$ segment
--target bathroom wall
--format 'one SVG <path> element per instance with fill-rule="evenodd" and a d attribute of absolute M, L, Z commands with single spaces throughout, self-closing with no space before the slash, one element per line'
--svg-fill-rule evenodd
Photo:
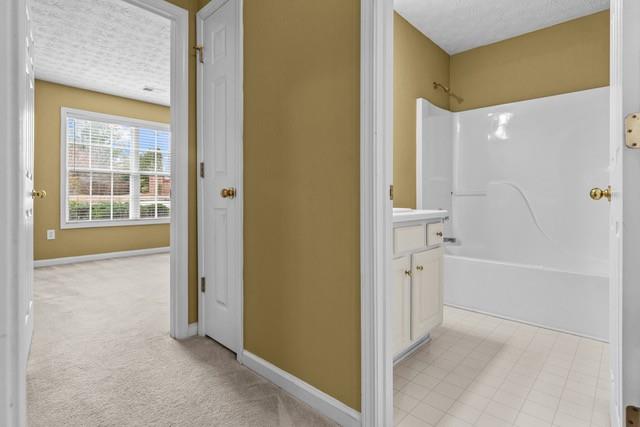
<path fill-rule="evenodd" d="M 609 88 L 589 90 L 453 113 L 453 188 L 451 233 L 459 242 L 446 248 L 450 258 L 445 265 L 445 302 L 572 332 L 606 339 L 608 306 L 608 203 L 590 201 L 588 192 L 592 187 L 608 182 Z M 443 144 L 435 139 L 426 143 Z"/>
<path fill-rule="evenodd" d="M 426 98 L 437 106 L 449 109 L 449 97 L 441 90 L 433 89 L 432 81 L 437 81 L 445 85 L 449 85 L 449 55 L 425 36 L 398 14 L 394 12 L 394 163 L 393 167 L 394 195 L 394 207 L 415 207 L 416 182 L 415 178 L 416 140 L 416 98 Z"/>
<path fill-rule="evenodd" d="M 34 256 L 36 260 L 169 246 L 169 224 L 67 229 L 60 229 L 60 163 L 61 147 L 60 136 L 61 106 L 164 123 L 170 123 L 170 111 L 168 107 L 37 80 L 35 87 L 35 188 L 47 190 L 47 198 L 36 201 L 34 213 Z M 56 240 L 46 240 L 46 229 L 56 229 Z"/>
<path fill-rule="evenodd" d="M 609 86 L 609 11 L 604 11 L 512 38 L 451 56 L 450 73 L 450 84 L 454 91 L 464 98 L 464 102 L 451 101 L 451 111 L 462 111 L 476 108 L 600 87 Z"/>

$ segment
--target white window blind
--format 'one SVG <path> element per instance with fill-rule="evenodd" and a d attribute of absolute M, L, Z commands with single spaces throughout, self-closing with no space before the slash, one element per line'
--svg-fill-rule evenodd
<path fill-rule="evenodd" d="M 168 222 L 171 210 L 170 198 L 171 184 L 171 134 L 167 125 L 88 112 L 66 109 L 63 113 L 64 136 L 63 140 L 66 157 L 63 168 L 65 184 L 64 199 L 66 226 L 127 225 L 131 223 Z"/>

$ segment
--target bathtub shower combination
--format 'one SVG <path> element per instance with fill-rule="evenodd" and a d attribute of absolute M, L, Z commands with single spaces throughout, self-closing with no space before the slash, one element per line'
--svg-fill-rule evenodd
<path fill-rule="evenodd" d="M 445 237 L 455 238 L 455 243 L 447 243 L 444 264 L 444 303 L 605 340 L 608 334 L 608 204 L 591 202 L 588 193 L 592 186 L 608 182 L 609 88 L 589 90 L 454 113 L 439 108 L 420 98 L 417 103 L 417 209 L 448 209 L 451 218 L 445 225 Z"/>

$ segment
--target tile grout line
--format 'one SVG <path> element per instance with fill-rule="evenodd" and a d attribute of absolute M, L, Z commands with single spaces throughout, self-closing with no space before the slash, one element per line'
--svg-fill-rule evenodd
<path fill-rule="evenodd" d="M 568 381 L 568 377 L 571 372 L 571 367 L 573 367 L 578 350 L 579 344 L 579 340 L 575 350 L 575 351 L 571 360 L 571 363 L 569 369 L 569 373 L 568 373 L 562 388 L 562 391 L 560 395 L 558 405 L 554 413 L 554 417 L 552 423 L 552 425 L 556 425 L 555 420 L 558 414 L 560 408 L 560 404 L 566 388 L 566 385 Z"/>
<path fill-rule="evenodd" d="M 533 389 L 535 384 L 544 370 L 544 366 L 549 359 L 553 348 L 558 340 L 559 335 L 555 334 L 554 346 L 551 346 L 551 350 L 548 350 L 545 356 L 545 360 L 543 366 L 539 371 L 531 385 L 523 402 L 520 406 L 518 413 L 520 415 L 524 406 L 528 400 L 528 396 L 529 397 Z M 541 421 L 545 421 L 533 415 L 530 415 L 533 417 Z M 554 416 L 549 424 L 553 425 L 553 419 L 555 419 L 555 412 Z M 537 331 L 536 336 L 539 335 Z M 566 377 L 565 380 L 566 383 Z M 526 414 L 529 415 L 531 414 Z M 517 422 L 517 417 L 516 420 Z"/>

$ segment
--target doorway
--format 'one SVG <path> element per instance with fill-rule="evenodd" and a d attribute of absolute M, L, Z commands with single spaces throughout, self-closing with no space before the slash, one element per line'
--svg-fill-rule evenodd
<path fill-rule="evenodd" d="M 368 5 L 363 4 L 363 56 L 364 78 L 368 69 L 375 69 L 378 74 L 371 75 L 372 80 L 364 80 L 365 91 L 363 99 L 363 123 L 375 130 L 375 134 L 363 135 L 363 178 L 362 182 L 363 198 L 363 243 L 362 247 L 363 271 L 372 274 L 363 276 L 363 349 L 369 349 L 371 354 L 363 350 L 363 420 L 370 416 L 390 424 L 392 418 L 388 412 L 392 406 L 390 393 L 391 377 L 391 362 L 394 352 L 390 349 L 393 332 L 388 329 L 392 316 L 392 311 L 370 293 L 374 291 L 392 301 L 392 297 L 380 281 L 391 283 L 389 260 L 397 242 L 389 232 L 391 228 L 391 209 L 386 200 L 380 198 L 380 194 L 388 194 L 391 183 L 391 114 L 389 107 L 392 96 L 392 54 L 387 53 L 392 49 L 393 5 Z M 612 304 L 610 337 L 615 345 L 621 326 L 616 318 L 621 306 L 614 301 L 619 295 L 620 282 L 611 279 Z M 451 96 L 453 101 L 456 97 L 465 98 L 465 94 L 453 87 L 430 78 L 429 84 L 433 84 L 433 88 Z M 613 379 L 619 378 L 618 363 L 615 355 L 618 350 L 614 349 L 611 362 Z M 601 333 L 608 330 L 596 319 L 590 324 Z M 377 94 L 375 98 L 367 99 L 376 106 L 369 111 L 365 102 L 369 94 Z M 611 141 L 612 145 L 620 136 L 613 126 Z M 611 12 L 621 13 L 621 5 L 613 3 Z M 621 386 L 614 381 L 612 389 L 614 397 Z M 610 412 L 614 418 L 621 412 L 619 405 Z M 615 69 L 621 65 L 613 61 L 612 78 L 615 82 Z M 588 200 L 589 186 L 580 193 L 582 197 Z M 375 205 L 379 213 L 374 216 L 368 214 Z M 374 365 L 375 357 L 383 357 L 384 361 Z M 367 411 L 369 403 L 378 410 L 374 412 Z M 612 114 L 618 106 L 612 101 L 611 108 Z M 619 269 L 618 263 L 610 263 L 612 269 Z M 378 234 L 370 232 L 375 223 Z M 366 37 L 372 38 L 373 42 L 367 44 Z M 457 237 L 442 233 L 444 237 L 453 238 Z M 625 12 L 633 13 L 636 11 L 626 8 Z M 370 27 L 366 25 L 368 18 L 372 23 Z M 373 194 L 367 193 L 371 188 L 375 189 Z M 613 34 L 618 34 L 614 23 Z M 392 193 L 397 194 L 397 188 L 392 188 Z M 612 38 L 612 56 L 615 44 Z M 501 132 L 500 126 L 492 131 Z M 373 384 L 383 391 L 377 392 Z M 599 210 L 600 205 L 590 205 Z M 602 379 L 608 381 L 609 377 L 605 375 Z M 387 407 L 382 410 L 377 404 Z M 389 319 L 386 324 L 382 318 Z M 607 296 L 608 289 L 602 294 Z M 377 175 L 373 174 L 371 169 L 376 171 Z M 600 183 L 586 184 L 592 186 Z M 613 274 L 609 277 L 620 277 Z"/>
<path fill-rule="evenodd" d="M 170 333 L 172 337 L 183 338 L 189 336 L 187 292 L 187 248 L 188 236 L 187 217 L 188 137 L 187 133 L 188 91 L 187 65 L 188 61 L 188 12 L 167 2 L 133 0 L 124 4 L 138 7 L 170 21 L 169 43 L 171 54 L 171 83 L 168 89 L 172 105 L 170 115 L 171 129 L 176 142 L 172 144 L 170 156 L 173 161 L 171 166 L 172 190 L 168 201 L 175 208 L 171 216 L 170 235 L 171 246 L 170 265 Z M 11 307 L 33 307 L 31 291 L 33 264 L 33 254 L 26 245 L 32 241 L 30 227 L 17 227 L 14 215 L 10 213 L 4 222 L 11 228 L 7 231 L 7 241 L 23 242 L 26 253 L 21 253 L 14 263 L 7 259 L 12 267 L 2 265 L 2 269 L 15 278 L 8 281 L 7 298 L 2 299 Z M 10 399 L 9 425 L 23 424 L 25 415 L 25 370 L 31 342 L 30 328 L 14 328 L 18 333 L 3 349 L 8 356 L 6 360 L 15 360 L 15 368 L 10 370 L 10 376 L 3 370 L 3 384 L 7 384 L 6 393 L 2 393 L 3 403 Z M 17 44 L 2 50 L 14 65 L 20 61 L 33 65 L 33 40 L 29 26 L 33 17 L 33 9 L 30 0 L 9 3 L 2 17 L 7 20 L 5 41 Z M 28 130 L 33 127 L 33 103 L 29 104 L 28 99 L 33 97 L 35 86 L 33 78 L 19 72 L 25 68 L 12 66 L 3 73 L 3 87 L 14 88 L 17 82 L 24 83 L 24 88 L 13 96 L 7 95 L 7 99 L 25 98 L 28 102 L 20 108 L 27 114 L 16 117 L 32 118 L 30 122 L 8 122 L 7 130 L 18 129 Z M 33 154 L 22 156 L 33 152 L 27 135 L 17 130 L 15 136 L 6 140 L 21 141 L 21 145 L 4 144 L 11 149 L 6 158 L 12 164 L 20 164 L 15 159 L 20 158 L 28 170 L 33 161 Z M 96 218 L 106 215 L 105 206 L 109 205 L 108 213 L 111 217 L 113 203 L 104 200 L 90 215 L 96 213 Z M 24 187 L 20 194 L 28 193 L 29 199 L 45 197 L 45 192 Z M 159 201 L 153 200 L 153 212 L 164 211 L 165 200 Z M 11 117 L 19 105 L 7 104 L 7 118 Z M 9 317 L 16 322 L 8 325 L 9 331 L 13 331 L 12 325 L 19 324 L 17 320 L 22 314 L 17 312 Z M 32 212 L 27 203 L 20 203 L 25 209 L 28 218 Z M 124 202 L 119 204 L 116 213 L 123 213 Z M 19 176 L 33 176 L 33 174 L 14 171 Z M 17 187 L 9 187 L 6 194 L 12 194 Z M 150 204 L 143 209 L 148 215 L 151 209 Z M 55 143 L 57 136 L 54 132 L 50 143 Z M 16 351 L 16 343 L 20 343 L 20 351 Z M 195 327 L 191 327 L 191 334 L 196 334 Z M 77 212 L 83 211 L 81 202 Z M 16 293 L 10 290 L 16 285 Z M 11 168 L 6 171 L 12 175 Z"/>

